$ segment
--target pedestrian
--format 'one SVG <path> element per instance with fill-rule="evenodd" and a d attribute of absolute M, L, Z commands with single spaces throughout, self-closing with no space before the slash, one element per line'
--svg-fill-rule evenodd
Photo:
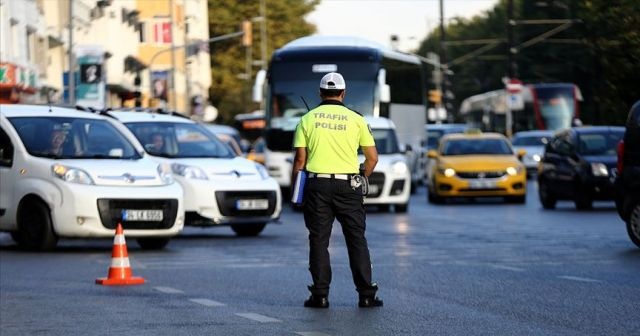
<path fill-rule="evenodd" d="M 332 275 L 328 249 L 333 222 L 336 218 L 340 222 L 347 246 L 349 261 L 354 283 L 359 296 L 358 307 L 378 307 L 384 304 L 376 295 L 379 286 L 372 282 L 371 261 L 365 233 L 366 224 L 361 181 L 359 174 L 358 148 L 361 148 L 365 157 L 364 166 L 364 175 L 369 176 L 377 163 L 378 156 L 371 130 L 362 115 L 345 107 L 343 101 L 345 96 L 346 82 L 340 73 L 327 73 L 320 81 L 320 105 L 304 115 L 297 126 L 294 139 L 295 157 L 292 172 L 292 181 L 296 180 L 297 174 L 302 170 L 306 170 L 307 178 L 304 188 L 303 212 L 305 224 L 309 232 L 309 267 L 313 282 L 308 288 L 312 295 L 304 302 L 304 307 L 328 308 L 329 304 L 328 297 Z"/>

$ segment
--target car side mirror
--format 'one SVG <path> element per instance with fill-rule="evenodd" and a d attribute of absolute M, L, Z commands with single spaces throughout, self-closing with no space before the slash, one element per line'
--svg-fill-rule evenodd
<path fill-rule="evenodd" d="M 429 150 L 427 153 L 427 157 L 432 159 L 433 158 L 437 158 L 438 156 L 438 154 L 436 150 Z"/>
<path fill-rule="evenodd" d="M 519 160 L 521 160 L 525 157 L 526 153 L 526 150 L 522 149 L 520 149 L 519 151 L 518 149 L 517 156 Z"/>
<path fill-rule="evenodd" d="M 410 152 L 414 150 L 413 149 L 411 145 L 409 144 L 405 144 L 404 149 L 405 154 L 406 152 Z"/>

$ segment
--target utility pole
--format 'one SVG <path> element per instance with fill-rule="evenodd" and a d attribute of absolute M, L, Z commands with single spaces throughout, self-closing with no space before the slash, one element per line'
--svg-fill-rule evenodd
<path fill-rule="evenodd" d="M 68 60 L 69 65 L 68 74 L 68 94 L 69 104 L 73 106 L 76 102 L 75 95 L 75 67 L 73 47 L 73 14 L 74 16 L 73 7 L 73 0 L 69 0 L 69 6 L 68 10 L 69 18 L 68 26 L 69 32 Z"/>
<path fill-rule="evenodd" d="M 187 115 L 192 115 L 191 93 L 190 86 L 191 88 L 190 70 L 189 51 L 189 47 L 185 48 L 184 59 L 185 85 L 186 102 L 185 111 Z M 182 10 L 183 15 L 182 19 L 184 26 L 184 43 L 189 45 L 189 37 L 188 25 L 187 21 L 189 17 L 187 15 L 187 5 L 190 1 L 185 1 L 183 11 Z"/>
<path fill-rule="evenodd" d="M 445 67 L 447 63 L 447 56 L 446 43 L 445 28 L 444 7 L 443 0 L 439 0 L 440 24 L 440 57 L 438 70 L 440 71 L 440 76 L 442 84 L 439 88 L 440 94 L 440 101 L 438 109 L 443 108 L 446 112 L 446 117 L 450 122 L 452 117 L 451 113 L 447 108 L 447 93 L 449 89 L 448 84 L 447 86 L 448 81 L 446 71 L 443 71 L 443 67 Z"/>
<path fill-rule="evenodd" d="M 514 45 L 514 28 L 516 24 L 514 17 L 514 5 L 513 0 L 508 0 L 507 7 L 507 52 L 508 62 L 507 67 L 508 67 L 507 71 L 509 78 L 514 78 L 518 76 L 517 71 L 516 61 L 515 59 L 517 51 Z"/>
<path fill-rule="evenodd" d="M 171 67 L 170 86 L 170 90 L 173 94 L 169 98 L 171 101 L 172 110 L 176 111 L 177 107 L 177 93 L 175 87 L 175 68 L 176 70 L 175 47 L 174 35 L 173 33 L 174 27 L 173 0 L 169 0 L 170 27 L 171 51 L 172 49 L 171 56 Z"/>

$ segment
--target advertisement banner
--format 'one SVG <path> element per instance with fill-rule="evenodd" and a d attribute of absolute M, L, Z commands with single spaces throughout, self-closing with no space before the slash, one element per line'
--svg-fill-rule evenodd
<path fill-rule="evenodd" d="M 76 104 L 78 105 L 102 109 L 105 107 L 105 77 L 103 72 L 104 52 L 104 48 L 99 45 L 81 45 L 76 47 L 76 61 L 78 66 L 79 74 L 75 77 L 79 80 L 76 87 Z"/>
<path fill-rule="evenodd" d="M 151 75 L 152 85 L 152 97 L 159 100 L 167 102 L 168 98 L 168 87 L 169 71 L 152 71 Z"/>

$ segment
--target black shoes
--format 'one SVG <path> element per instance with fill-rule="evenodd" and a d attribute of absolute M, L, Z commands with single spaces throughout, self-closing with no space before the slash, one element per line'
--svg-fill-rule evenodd
<path fill-rule="evenodd" d="M 361 296 L 359 299 L 358 306 L 362 308 L 380 307 L 383 306 L 383 301 L 376 296 Z"/>
<path fill-rule="evenodd" d="M 304 307 L 313 308 L 328 308 L 329 306 L 329 302 L 327 297 L 325 296 L 317 296 L 311 295 L 304 303 Z"/>

